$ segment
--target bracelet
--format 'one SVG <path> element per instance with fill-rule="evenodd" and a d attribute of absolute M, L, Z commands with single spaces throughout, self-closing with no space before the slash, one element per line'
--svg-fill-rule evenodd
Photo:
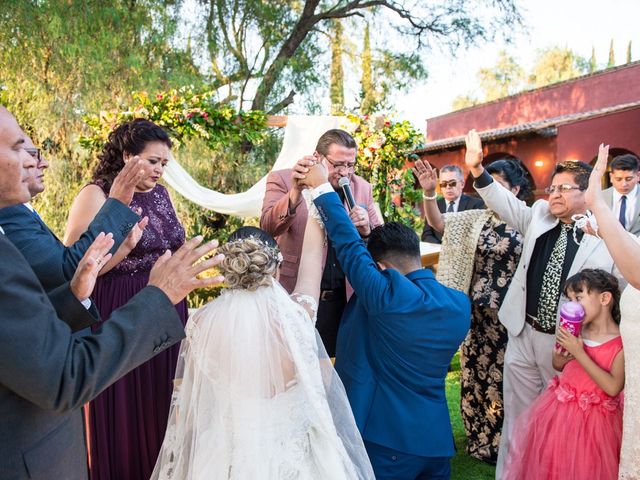
<path fill-rule="evenodd" d="M 437 195 L 434 191 L 434 195 L 432 196 L 428 196 L 423 193 L 423 199 L 426 200 L 436 200 L 437 196 Z"/>

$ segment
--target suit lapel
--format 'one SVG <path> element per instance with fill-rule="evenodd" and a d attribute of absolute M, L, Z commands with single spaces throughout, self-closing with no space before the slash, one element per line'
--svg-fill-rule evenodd
<path fill-rule="evenodd" d="M 636 197 L 635 204 L 634 217 L 631 222 L 631 227 L 630 225 L 629 231 L 634 232 L 640 221 L 640 192 L 639 190 L 640 188 L 637 184 L 636 189 Z"/>
<path fill-rule="evenodd" d="M 603 241 L 591 235 L 585 234 L 582 239 L 571 266 L 568 276 L 571 276 L 581 270 L 594 251 L 600 244 Z"/>

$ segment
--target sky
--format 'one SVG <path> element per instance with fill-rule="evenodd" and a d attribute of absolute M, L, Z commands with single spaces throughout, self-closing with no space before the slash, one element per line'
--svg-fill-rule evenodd
<path fill-rule="evenodd" d="M 447 54 L 434 51 L 426 55 L 429 76 L 427 80 L 415 85 L 409 92 L 397 96 L 394 102 L 398 119 L 409 120 L 421 131 L 425 131 L 425 120 L 451 111 L 451 103 L 456 96 L 470 92 L 477 88 L 476 74 L 479 69 L 495 65 L 500 49 L 506 49 L 528 72 L 538 49 L 553 46 L 566 47 L 589 59 L 594 46 L 598 67 L 607 63 L 610 42 L 613 38 L 616 64 L 625 63 L 628 42 L 632 40 L 632 60 L 640 60 L 640 0 L 529 0 L 520 0 L 526 31 L 516 35 L 514 42 L 508 46 L 501 42 L 486 44 L 462 51 L 454 58 Z"/>

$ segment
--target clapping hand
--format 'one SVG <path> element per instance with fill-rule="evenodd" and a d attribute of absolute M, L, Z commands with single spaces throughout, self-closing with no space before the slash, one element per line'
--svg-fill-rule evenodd
<path fill-rule="evenodd" d="M 189 240 L 173 254 L 168 250 L 157 260 L 151 271 L 148 284 L 156 287 L 162 290 L 173 304 L 177 304 L 191 292 L 197 288 L 218 285 L 223 282 L 224 277 L 220 276 L 201 278 L 197 278 L 197 275 L 216 266 L 224 259 L 224 255 L 218 254 L 206 260 L 198 262 L 201 258 L 214 250 L 218 245 L 218 240 L 213 240 L 201 245 L 203 239 L 200 235 Z"/>
<path fill-rule="evenodd" d="M 426 196 L 434 196 L 438 180 L 437 170 L 431 167 L 428 161 L 417 160 L 412 170 L 414 175 L 418 180 Z"/>
<path fill-rule="evenodd" d="M 83 301 L 89 298 L 95 286 L 96 279 L 100 270 L 110 259 L 112 255 L 109 252 L 114 243 L 113 236 L 110 232 L 109 234 L 100 233 L 85 253 L 78 265 L 73 277 L 70 282 L 70 287 L 71 291 L 78 300 Z"/>
<path fill-rule="evenodd" d="M 140 160 L 139 156 L 135 156 L 127 161 L 122 169 L 115 178 L 110 189 L 109 197 L 118 200 L 128 206 L 132 200 L 136 185 L 137 185 L 144 176 L 145 172 L 139 165 Z"/>

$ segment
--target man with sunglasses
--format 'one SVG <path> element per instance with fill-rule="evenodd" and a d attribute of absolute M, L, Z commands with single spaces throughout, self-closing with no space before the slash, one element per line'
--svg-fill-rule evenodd
<path fill-rule="evenodd" d="M 306 188 L 301 182 L 305 177 L 309 167 L 320 161 L 326 161 L 330 183 L 344 204 L 345 200 L 342 188 L 338 184 L 341 177 L 349 178 L 349 185 L 356 204 L 349 214 L 361 237 L 366 239 L 373 228 L 381 223 L 374 207 L 371 184 L 354 173 L 356 163 L 357 145 L 353 137 L 343 130 L 333 129 L 324 133 L 318 140 L 314 154 L 300 159 L 293 168 L 271 172 L 267 179 L 267 184 L 260 221 L 260 227 L 272 235 L 277 241 L 283 256 L 279 281 L 290 294 L 296 283 L 303 238 L 308 213 L 307 204 L 301 192 Z M 346 281 L 345 276 L 337 260 L 336 254 L 329 240 L 321 285 L 321 290 L 316 327 L 330 356 L 335 356 L 335 348 L 339 323 L 348 298 L 352 292 Z"/>
<path fill-rule="evenodd" d="M 471 129 L 466 138 L 467 149 L 465 160 L 475 180 L 474 186 L 489 208 L 497 213 L 500 218 L 523 235 L 524 239 L 520 260 L 498 315 L 508 332 L 508 340 L 504 361 L 503 384 L 504 420 L 495 479 L 503 478 L 504 463 L 508 453 L 514 422 L 538 396 L 556 373 L 552 365 L 552 358 L 559 307 L 568 300 L 562 293 L 563 284 L 568 277 L 585 268 L 597 268 L 613 273 L 614 267 L 613 260 L 602 240 L 575 227 L 575 216 L 586 214 L 585 193 L 591 171 L 590 165 L 577 161 L 558 162 L 553 172 L 550 185 L 545 189 L 549 199 L 537 201 L 530 207 L 492 178 L 482 167 L 482 144 L 477 132 Z"/>
<path fill-rule="evenodd" d="M 73 245 L 66 247 L 49 228 L 34 209 L 30 202 L 0 209 L 0 225 L 9 239 L 21 252 L 33 269 L 45 290 L 49 291 L 63 284 L 71 279 L 81 258 L 100 232 L 112 233 L 114 241 L 113 254 L 140 219 L 128 206 L 132 198 L 137 177 L 135 170 L 130 169 L 117 180 L 118 186 L 115 192 L 111 192 L 110 197 L 82 237 Z M 25 135 L 25 149 L 36 161 L 36 167 L 30 170 L 27 185 L 32 200 L 45 190 L 44 173 L 49 164 L 40 149 L 36 148 L 29 136 Z"/>
<path fill-rule="evenodd" d="M 481 199 L 463 194 L 464 182 L 463 172 L 458 165 L 446 165 L 440 169 L 439 182 L 440 189 L 442 193 L 442 198 L 437 198 L 437 204 L 441 213 L 450 212 L 456 212 L 475 209 L 481 209 L 485 208 L 484 203 Z M 442 234 L 433 230 L 430 225 L 426 224 L 421 237 L 423 242 L 440 244 L 442 239 Z"/>

